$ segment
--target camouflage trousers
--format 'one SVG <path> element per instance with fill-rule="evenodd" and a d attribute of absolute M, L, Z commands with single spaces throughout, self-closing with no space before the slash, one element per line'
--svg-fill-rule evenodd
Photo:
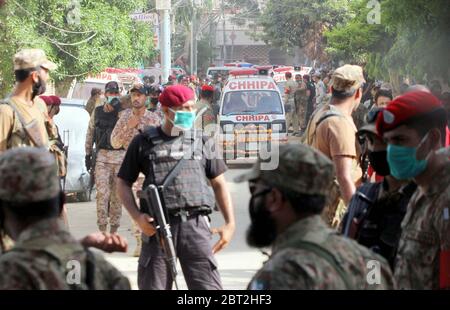
<path fill-rule="evenodd" d="M 96 201 L 97 199 L 97 224 L 100 231 L 105 231 L 108 224 L 108 217 L 112 232 L 119 227 L 122 214 L 122 206 L 117 193 L 117 183 L 116 179 L 120 165 L 98 162 L 97 160 L 95 170 L 95 180 L 97 192 Z"/>
<path fill-rule="evenodd" d="M 285 105 L 286 115 L 286 128 L 288 132 L 291 125 L 292 125 L 294 134 L 299 132 L 299 120 L 295 105 L 293 100 L 289 100 Z"/>
<path fill-rule="evenodd" d="M 339 227 L 347 209 L 347 207 L 342 199 L 338 183 L 335 181 L 328 197 L 327 203 L 322 213 L 322 218 L 330 227 L 335 228 Z"/>
<path fill-rule="evenodd" d="M 307 106 L 307 102 L 305 101 L 299 101 L 301 102 L 296 102 L 296 111 L 298 119 L 298 123 L 300 127 L 302 130 L 306 128 L 307 127 L 306 118 Z"/>

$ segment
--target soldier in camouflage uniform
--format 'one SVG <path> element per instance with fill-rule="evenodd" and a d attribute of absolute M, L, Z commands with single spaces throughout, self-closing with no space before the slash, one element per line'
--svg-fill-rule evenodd
<path fill-rule="evenodd" d="M 130 91 L 130 95 L 132 102 L 132 108 L 121 112 L 119 119 L 111 135 L 111 145 L 116 149 L 127 149 L 133 138 L 149 126 L 160 126 L 160 119 L 158 114 L 147 110 L 145 104 L 147 94 L 148 96 L 147 89 L 143 84 L 134 84 Z M 141 233 L 137 225 L 132 220 L 134 233 L 137 241 L 137 246 L 133 256 L 139 257 L 141 245 Z M 142 189 L 145 176 L 141 174 L 137 181 L 133 185 L 133 192 L 136 198 L 136 202 L 138 205 L 139 200 L 136 195 L 137 191 Z"/>
<path fill-rule="evenodd" d="M 280 146 L 278 167 L 274 170 L 265 170 L 263 165 L 268 165 L 269 160 L 258 160 L 252 171 L 237 178 L 237 182 L 248 181 L 252 195 L 250 203 L 251 226 L 247 234 L 247 241 L 251 246 L 260 247 L 272 246 L 272 253 L 270 258 L 250 282 L 249 289 L 260 290 L 291 289 L 390 289 L 394 287 L 392 275 L 388 264 L 384 258 L 359 245 L 355 241 L 342 237 L 335 231 L 327 227 L 320 215 L 325 205 L 326 198 L 333 182 L 334 174 L 333 163 L 318 151 L 301 144 L 289 144 Z M 373 263 L 378 267 L 374 270 Z"/>
<path fill-rule="evenodd" d="M 86 167 L 88 172 L 93 164 L 95 164 L 95 183 L 97 191 L 97 224 L 101 232 L 106 232 L 108 224 L 108 217 L 109 215 L 110 232 L 113 233 L 117 232 L 122 214 L 122 206 L 118 197 L 116 189 L 116 176 L 124 157 L 125 153 L 125 149 L 114 149 L 111 145 L 111 134 L 119 118 L 119 112 L 123 110 L 122 106 L 119 99 L 119 88 L 117 82 L 108 82 L 105 87 L 105 94 L 106 100 L 103 105 L 96 108 L 91 117 L 86 137 L 86 142 L 85 146 L 86 152 Z M 92 163 L 93 157 L 93 150 L 94 142 L 96 149 L 96 158 L 95 163 Z"/>
<path fill-rule="evenodd" d="M 47 59 L 44 51 L 39 49 L 26 49 L 18 52 L 14 57 L 14 70 L 16 77 L 17 84 L 10 98 L 0 102 L 0 153 L 8 149 L 26 146 L 49 147 L 49 140 L 46 127 L 47 118 L 48 118 L 46 106 L 37 96 L 42 95 L 45 91 L 46 87 L 46 83 L 49 77 L 49 71 L 56 69 L 56 65 Z"/>
<path fill-rule="evenodd" d="M 203 130 L 207 130 L 206 134 L 212 134 L 211 129 L 212 131 L 214 126 L 217 122 L 215 108 L 213 104 L 214 92 L 214 87 L 207 85 L 201 87 L 200 100 L 196 103 L 195 108 L 197 113 L 202 112 L 204 113 L 200 116 L 197 117 L 195 124 L 195 128 Z M 206 107 L 206 111 L 201 111 L 205 109 Z"/>
<path fill-rule="evenodd" d="M 298 87 L 294 94 L 295 106 L 300 128 L 303 133 L 306 128 L 306 114 L 308 102 L 308 91 L 306 83 L 303 80 L 302 76 L 298 74 L 295 78 L 297 83 L 298 83 Z"/>
<path fill-rule="evenodd" d="M 378 133 L 383 136 L 388 144 L 387 155 L 391 173 L 396 178 L 402 180 L 412 179 L 418 184 L 418 189 L 413 195 L 407 207 L 406 214 L 402 224 L 402 229 L 395 268 L 395 276 L 399 289 L 450 289 L 450 175 L 449 148 L 444 150 L 447 126 L 447 120 L 445 111 L 439 99 L 430 93 L 422 91 L 414 91 L 394 99 L 378 117 L 377 122 Z"/>
<path fill-rule="evenodd" d="M 296 112 L 295 101 L 294 99 L 295 93 L 298 88 L 298 83 L 292 79 L 292 73 L 288 71 L 285 75 L 287 81 L 285 85 L 285 92 L 284 101 L 286 113 L 286 124 L 288 131 L 292 124 L 293 130 L 293 135 L 299 135 L 299 121 L 298 116 Z"/>
<path fill-rule="evenodd" d="M 43 149 L 25 147 L 7 151 L 0 156 L 0 214 L 1 232 L 9 235 L 17 242 L 12 249 L 0 256 L 0 289 L 100 289 L 130 289 L 129 281 L 114 267 L 105 260 L 101 255 L 93 253 L 81 245 L 64 227 L 58 219 L 64 200 L 56 172 L 56 162 L 50 153 Z M 77 263 L 80 268 L 76 268 Z"/>

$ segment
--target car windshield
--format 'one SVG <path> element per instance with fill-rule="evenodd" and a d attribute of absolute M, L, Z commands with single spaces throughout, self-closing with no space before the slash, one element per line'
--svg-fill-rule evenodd
<path fill-rule="evenodd" d="M 84 82 L 77 82 L 74 88 L 74 90 L 72 96 L 73 99 L 80 99 L 87 100 L 90 98 L 92 89 L 94 88 L 98 88 L 102 90 L 105 88 L 106 83 Z"/>
<path fill-rule="evenodd" d="M 274 91 L 238 91 L 234 92 L 229 92 L 225 94 L 223 101 L 222 115 L 252 114 L 283 114 L 282 105 L 279 94 Z"/>

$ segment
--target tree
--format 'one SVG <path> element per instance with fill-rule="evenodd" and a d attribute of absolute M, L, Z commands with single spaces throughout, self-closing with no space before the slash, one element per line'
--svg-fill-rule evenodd
<path fill-rule="evenodd" d="M 449 77 L 450 59 L 448 52 L 450 48 L 450 7 L 447 0 L 387 0 L 381 1 L 381 23 L 372 25 L 367 22 L 366 17 L 369 10 L 366 6 L 367 2 L 360 0 L 355 7 L 358 14 L 345 25 L 341 25 L 329 31 L 325 35 L 327 39 L 327 52 L 337 59 L 347 62 L 365 63 L 367 71 L 371 77 L 376 78 L 388 79 L 394 84 L 399 84 L 398 76 L 408 76 L 420 83 L 427 79 L 438 77 L 448 82 Z"/>
<path fill-rule="evenodd" d="M 297 47 L 303 48 L 309 59 L 326 60 L 326 54 L 324 53 L 325 43 L 323 36 L 324 32 L 345 21 L 351 17 L 349 9 L 349 1 L 345 0 L 320 0 L 316 1 L 304 0 L 270 0 L 259 19 L 259 25 L 263 27 L 264 33 L 261 38 L 268 43 L 290 49 Z"/>
<path fill-rule="evenodd" d="M 74 77 L 81 79 L 85 78 L 89 74 L 101 72 L 105 67 L 136 67 L 154 56 L 153 37 L 150 27 L 146 24 L 132 21 L 128 14 L 146 8 L 147 4 L 146 0 L 45 0 L 38 1 L 28 0 L 8 0 L 6 4 L 0 11 L 0 47 L 2 54 L 0 61 L 0 74 L 2 81 L 0 92 L 3 96 L 10 90 L 13 84 L 12 67 L 12 58 L 17 51 L 23 48 L 43 48 L 49 57 L 57 63 L 59 67 L 56 72 L 52 75 L 60 89 L 66 89 Z"/>

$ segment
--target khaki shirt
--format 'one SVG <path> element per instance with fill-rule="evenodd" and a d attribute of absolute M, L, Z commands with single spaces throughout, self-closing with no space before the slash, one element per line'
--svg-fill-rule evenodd
<path fill-rule="evenodd" d="M 407 208 L 407 212 L 402 223 L 402 234 L 400 239 L 395 269 L 395 276 L 399 289 L 419 289 L 417 290 L 430 289 L 435 290 L 441 288 L 449 289 L 450 269 L 450 169 L 450 163 L 447 162 L 433 178 L 434 182 L 433 181 L 424 195 L 419 188 L 414 194 L 411 199 Z M 447 279 L 447 287 L 440 287 L 440 276 Z M 446 265 L 447 271 L 443 270 Z"/>
<path fill-rule="evenodd" d="M 344 156 L 352 158 L 352 173 L 353 179 L 356 183 L 362 176 L 362 172 L 359 166 L 359 159 L 360 150 L 356 136 L 357 130 L 352 118 L 346 115 L 329 117 L 320 123 L 317 128 L 316 125 L 323 115 L 334 108 L 328 104 L 323 107 L 314 115 L 307 131 L 308 140 L 312 146 L 320 151 L 332 160 L 337 156 Z"/>
<path fill-rule="evenodd" d="M 297 82 L 293 80 L 288 80 L 285 85 L 285 104 L 289 103 L 287 102 L 289 101 L 293 101 L 294 99 L 295 93 L 299 86 Z"/>
<path fill-rule="evenodd" d="M 33 142 L 29 138 L 17 116 L 13 109 L 8 104 L 0 104 L 0 152 L 16 147 L 35 146 Z M 48 148 L 49 140 L 45 123 L 46 119 L 42 109 L 37 100 L 31 105 L 23 101 L 11 98 L 10 101 L 16 108 L 21 115 L 25 123 L 30 124 L 32 121 L 36 121 L 36 127 L 38 131 L 38 134 L 46 147 Z"/>

